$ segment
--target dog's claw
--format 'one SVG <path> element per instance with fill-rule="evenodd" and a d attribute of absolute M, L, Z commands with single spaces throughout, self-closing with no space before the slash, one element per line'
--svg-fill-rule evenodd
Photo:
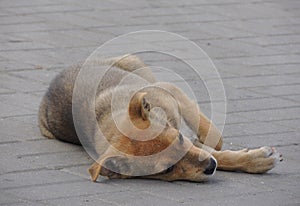
<path fill-rule="evenodd" d="M 270 158 L 274 158 L 274 165 L 275 167 L 276 163 L 281 162 L 283 161 L 283 157 L 282 154 L 281 154 L 273 147 L 271 147 L 272 152 L 269 156 Z"/>

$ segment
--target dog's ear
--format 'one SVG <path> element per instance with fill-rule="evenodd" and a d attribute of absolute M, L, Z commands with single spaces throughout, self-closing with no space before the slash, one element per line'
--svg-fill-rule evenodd
<path fill-rule="evenodd" d="M 97 179 L 100 173 L 101 167 L 99 163 L 97 162 L 93 163 L 92 165 L 88 170 L 90 174 L 91 178 L 91 179 L 94 183 Z"/>
<path fill-rule="evenodd" d="M 146 121 L 150 120 L 149 119 L 149 115 L 151 107 L 150 103 L 147 101 L 146 97 L 145 97 L 147 93 L 145 92 L 137 92 L 132 98 L 130 102 L 129 109 L 129 114 L 131 119 L 133 120 L 137 118 Z"/>
<path fill-rule="evenodd" d="M 91 176 L 92 181 L 96 181 L 99 175 L 109 177 L 107 178 L 114 179 L 119 178 L 123 178 L 127 177 L 127 175 L 123 175 L 124 173 L 127 174 L 130 172 L 130 168 L 128 163 L 128 159 L 126 157 L 118 156 L 110 156 L 101 160 L 100 163 L 96 162 L 89 168 L 89 172 Z"/>

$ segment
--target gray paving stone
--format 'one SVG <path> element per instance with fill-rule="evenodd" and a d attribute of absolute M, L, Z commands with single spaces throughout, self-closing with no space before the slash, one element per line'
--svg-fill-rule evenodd
<path fill-rule="evenodd" d="M 36 114 L 25 115 L 27 114 L 25 113 L 24 113 L 18 116 L 18 112 L 14 117 L 14 113 L 10 113 L 11 116 L 6 118 L 1 118 L 0 121 L 0 144 L 2 144 L 21 141 L 30 140 L 44 139 L 45 138 L 39 135 L 39 131 Z M 11 127 L 12 125 L 14 129 L 9 128 Z"/>
<path fill-rule="evenodd" d="M 10 72 L 10 74 L 12 74 L 23 79 L 36 81 L 37 82 L 41 82 L 46 86 L 48 86 L 51 81 L 61 70 L 62 69 L 47 69 L 41 68 L 39 69 L 34 69 L 21 71 L 15 72 Z M 42 89 L 44 90 L 47 88 L 45 87 L 46 88 L 41 88 L 42 91 Z"/>
<path fill-rule="evenodd" d="M 248 88 L 262 86 L 268 86 L 290 84 L 297 84 L 299 81 L 299 77 L 296 76 L 291 74 L 292 75 L 274 76 L 265 76 L 247 77 L 243 77 L 235 79 L 234 78 L 230 79 L 224 79 L 223 82 L 228 84 L 234 87 L 239 88 Z"/>
<path fill-rule="evenodd" d="M 223 39 L 220 39 L 216 40 L 211 40 L 209 41 L 209 45 L 202 45 L 206 47 L 202 48 L 209 53 L 210 50 L 219 51 L 224 51 L 223 55 L 218 56 L 218 55 L 212 56 L 217 59 L 222 58 L 228 58 L 236 56 L 238 57 L 257 56 L 263 56 L 267 54 L 270 55 L 283 54 L 280 51 L 262 47 L 256 45 L 250 44 L 248 44 L 236 39 L 225 41 Z M 210 49 L 212 48 L 211 47 L 217 47 L 215 48 Z M 227 50 L 227 54 L 225 53 Z M 200 46 L 202 46 L 201 43 Z"/>
<path fill-rule="evenodd" d="M 99 46 L 97 45 L 94 47 L 74 48 L 58 49 L 46 52 L 44 53 L 48 56 L 53 59 L 55 59 L 55 65 L 50 65 L 50 69 L 59 67 L 60 68 L 66 68 L 79 62 L 82 62 Z M 70 53 L 74 53 L 74 55 L 69 55 Z"/>
<path fill-rule="evenodd" d="M 165 198 L 173 200 L 176 200 L 181 203 L 185 203 L 186 202 L 192 204 L 192 205 L 199 204 L 199 202 L 207 202 L 208 200 L 219 199 L 223 199 L 232 198 L 241 195 L 245 191 L 250 194 L 257 193 L 262 190 L 271 192 L 273 189 L 264 185 L 259 182 L 259 184 L 255 183 L 251 184 L 246 179 L 248 175 L 247 174 L 241 175 L 238 179 L 234 178 L 229 180 L 224 181 L 223 176 L 227 175 L 221 172 L 220 174 L 215 176 L 214 180 L 211 180 L 205 183 L 199 184 L 191 184 L 178 182 L 166 184 L 159 184 L 155 182 L 150 182 L 144 181 L 140 182 L 124 181 L 122 184 L 129 187 L 133 190 L 139 189 L 139 191 L 146 189 L 142 186 L 147 183 L 147 191 L 145 191 L 146 195 L 148 193 L 156 196 L 159 198 Z M 239 179 L 245 179 L 246 182 L 240 182 Z M 225 189 L 220 185 L 224 185 Z M 239 190 L 235 187 L 238 186 Z"/>
<path fill-rule="evenodd" d="M 285 65 L 283 70 L 282 65 L 269 65 L 257 67 L 246 66 L 244 65 L 240 65 L 232 63 L 231 64 L 229 60 L 224 61 L 220 63 L 216 62 L 218 66 L 217 68 L 220 69 L 225 69 L 236 75 L 241 76 L 239 77 L 247 76 L 251 76 L 253 77 L 258 76 L 262 76 L 275 75 L 273 76 L 288 74 L 286 75 L 293 74 L 299 74 L 299 66 L 296 64 Z"/>
<path fill-rule="evenodd" d="M 241 38 L 240 41 L 249 43 L 265 47 L 269 47 L 273 45 L 281 45 L 294 44 L 298 44 L 299 42 L 299 35 L 297 34 L 293 35 L 288 35 L 288 37 L 284 35 L 278 36 L 264 36 L 248 38 Z"/>
<path fill-rule="evenodd" d="M 289 120 L 283 120 L 274 122 L 277 123 L 275 124 L 286 126 L 286 127 L 294 129 L 299 131 L 299 127 L 300 119 L 291 119 Z"/>
<path fill-rule="evenodd" d="M 274 123 L 270 122 L 257 122 L 259 121 L 251 123 L 246 123 L 236 124 L 226 125 L 224 131 L 224 136 L 227 137 L 232 137 L 236 136 L 249 135 L 249 136 L 253 135 L 266 134 L 270 133 L 287 132 L 294 131 L 293 129 L 285 127 L 285 126 L 274 125 Z"/>
<path fill-rule="evenodd" d="M 60 184 L 85 180 L 86 181 L 84 178 L 57 170 L 40 170 L 38 171 L 28 171 L 15 173 L 5 174 L 1 175 L 0 180 L 1 184 L 0 188 L 1 190 L 5 190 L 19 188 L 26 188 L 38 186 L 43 185 Z"/>
<path fill-rule="evenodd" d="M 294 43 L 296 44 L 290 44 L 276 45 L 272 45 L 268 46 L 268 48 L 280 51 L 280 52 L 284 52 L 292 54 L 299 53 L 300 51 L 300 44 Z"/>
<path fill-rule="evenodd" d="M 229 101 L 232 100 L 232 101 L 236 100 L 260 98 L 264 98 L 268 97 L 268 95 L 250 91 L 246 88 L 243 87 L 239 88 L 235 88 L 240 86 L 238 85 L 240 84 L 233 84 L 237 81 L 235 79 L 231 79 L 234 81 L 227 81 L 226 79 L 222 79 L 223 83 L 226 84 L 226 81 L 233 85 L 226 85 L 225 88 L 225 92 L 226 96 Z M 242 81 L 243 84 L 249 84 L 249 81 Z"/>
<path fill-rule="evenodd" d="M 28 1 L 2 0 L 0 12 L 0 145 L 0 205 L 201 205 L 299 205 L 299 137 L 299 71 L 299 39 L 299 1 L 295 0 L 282 1 L 278 0 L 265 1 L 261 0 L 225 0 L 151 1 L 105 1 L 34 0 Z M 284 161 L 266 175 L 252 175 L 241 173 L 218 172 L 205 183 L 194 183 L 177 181 L 173 183 L 149 180 L 108 180 L 100 177 L 97 183 L 91 183 L 87 169 L 92 162 L 82 148 L 42 137 L 37 126 L 37 111 L 40 100 L 48 86 L 50 80 L 65 67 L 86 59 L 95 49 L 108 40 L 126 33 L 143 29 L 164 30 L 177 33 L 195 41 L 212 59 L 218 69 L 223 81 L 227 99 L 227 117 L 224 133 L 224 149 L 256 148 L 265 145 L 274 146 L 284 155 Z M 196 79 L 195 74 L 185 69 L 185 65 L 171 58 L 154 54 L 141 55 L 149 65 L 158 65 L 173 69 L 183 76 L 192 87 L 204 112 L 210 117 L 211 111 L 209 93 L 203 82 Z M 152 44 L 162 48 L 177 49 L 184 51 L 184 45 L 169 39 L 156 39 Z M 183 86 L 182 81 L 178 81 L 167 74 L 157 73 L 160 78 Z M 117 44 L 106 54 L 112 54 L 120 50 L 121 46 L 130 48 L 134 42 L 128 42 L 123 45 Z M 216 77 L 206 72 L 215 91 Z M 208 65 L 196 54 L 192 59 L 200 62 L 203 67 Z M 221 105 L 220 96 L 215 99 Z M 222 114 L 217 110 L 217 116 Z"/>
<path fill-rule="evenodd" d="M 86 164 L 82 165 L 76 165 L 70 166 L 60 169 L 60 171 L 65 172 L 65 173 L 81 177 L 81 178 L 85 178 L 85 179 L 90 181 L 90 176 L 87 170 L 92 165 L 90 164 Z M 98 180 L 98 182 L 104 182 L 108 180 L 104 177 L 99 177 Z"/>
<path fill-rule="evenodd" d="M 45 138 L 43 139 L 38 140 L 40 141 L 25 141 L 25 140 L 10 144 L 7 145 L 5 144 L 0 145 L 0 148 L 8 153 L 10 152 L 8 151 L 13 151 L 14 155 L 18 158 L 28 157 L 33 156 L 40 156 L 50 154 L 65 152 L 82 152 L 84 148 L 74 145 L 70 145 L 65 143 L 65 144 L 54 140 L 50 140 Z M 37 151 L 36 148 L 40 148 Z M 82 155 L 85 156 L 85 154 Z"/>
<path fill-rule="evenodd" d="M 41 99 L 35 96 L 29 94 L 19 93 L 13 93 L 11 94 L 2 94 L 1 97 L 1 101 L 0 99 L 1 104 L 7 105 L 16 108 L 16 112 L 18 110 L 17 108 L 26 110 L 27 111 L 33 113 L 37 113 L 40 101 L 41 101 Z M 9 113 L 6 115 L 1 114 L 1 116 L 9 116 Z"/>
<path fill-rule="evenodd" d="M 296 84 L 286 85 L 281 85 L 275 86 L 277 85 L 272 86 L 268 86 L 256 87 L 249 88 L 250 91 L 258 92 L 259 93 L 268 94 L 274 96 L 278 96 L 282 95 L 284 96 L 291 95 L 295 95 L 299 93 L 300 85 L 300 84 L 294 83 Z"/>
<path fill-rule="evenodd" d="M 299 104 L 295 102 L 291 101 L 286 101 L 282 99 L 274 97 L 270 97 L 268 98 L 264 98 L 248 99 L 244 99 L 232 101 L 228 101 L 227 106 L 227 112 L 230 113 L 238 113 L 244 111 L 253 111 L 269 109 L 273 109 L 285 107 L 289 107 L 298 106 Z"/>
<path fill-rule="evenodd" d="M 230 17 L 233 19 L 251 19 L 257 17 L 260 19 L 265 17 L 269 19 L 273 17 L 277 17 L 288 16 L 288 13 L 283 11 L 283 10 L 273 5 L 272 6 L 272 2 L 264 2 L 262 1 L 258 3 L 260 4 L 254 4 L 250 2 L 244 3 L 239 2 L 235 2 L 232 4 L 225 4 L 221 5 L 221 8 L 215 8 L 216 9 L 222 13 L 222 15 Z M 264 8 L 266 8 L 267 6 L 269 12 L 265 12 Z M 275 16 L 275 12 L 277 15 Z"/>
<path fill-rule="evenodd" d="M 26 65 L 33 65 L 30 67 L 31 69 L 36 68 L 41 66 L 44 67 L 52 67 L 56 66 L 57 62 L 56 64 L 55 59 L 45 55 L 42 53 L 46 53 L 50 51 L 47 50 L 46 52 L 42 50 L 39 51 L 33 50 L 29 52 L 19 51 L 2 52 L 1 55 L 12 60 L 20 62 L 24 62 L 25 64 L 24 68 L 29 68 Z"/>
<path fill-rule="evenodd" d="M 92 28 L 87 29 L 83 30 L 72 30 L 58 31 L 57 34 L 65 35 L 70 37 L 72 39 L 78 39 L 78 43 L 79 42 L 85 42 L 85 46 L 83 43 L 81 44 L 85 47 L 88 45 L 92 47 L 99 45 L 99 46 L 103 43 L 109 40 L 113 37 L 116 36 L 108 31 L 99 31 Z M 75 47 L 79 47 L 81 45 L 76 44 Z M 45 41 L 46 39 L 47 38 L 43 38 L 42 41 Z M 56 43 L 54 41 L 50 43 Z M 99 22 L 99 20 L 96 21 Z"/>
<path fill-rule="evenodd" d="M 38 88 L 42 88 L 47 86 L 45 84 L 43 87 L 43 84 L 33 81 L 24 80 L 24 79 L 13 76 L 6 74 L 1 74 L 0 79 L 1 79 L 0 83 L 1 87 L 3 87 L 7 89 L 11 89 L 17 91 L 27 92 L 34 91 L 38 90 Z"/>
<path fill-rule="evenodd" d="M 77 165 L 85 165 L 90 166 L 92 162 L 90 158 L 86 154 L 85 152 L 81 151 L 64 152 L 40 154 L 35 154 L 24 156 L 26 155 L 20 156 L 16 155 L 20 149 L 14 151 L 10 150 L 5 150 L 6 155 L 1 156 L 1 173 L 12 173 L 20 171 L 36 170 L 43 169 L 63 169 L 61 168 Z"/>
<path fill-rule="evenodd" d="M 14 91 L 6 88 L 0 88 L 0 95 L 5 94 L 15 93 L 14 92 Z"/>
<path fill-rule="evenodd" d="M 232 114 L 227 114 L 226 117 L 226 123 L 227 125 L 239 123 L 244 123 L 253 122 L 256 120 L 251 120 L 247 119 L 244 117 L 238 114 L 236 114 L 230 113 Z"/>
<path fill-rule="evenodd" d="M 44 206 L 45 204 L 34 201 L 22 200 L 22 202 L 14 203 L 12 204 L 15 206 Z"/>
<path fill-rule="evenodd" d="M 285 97 L 283 98 L 289 99 L 296 102 L 300 103 L 300 95 L 298 94 L 294 95 L 283 96 Z"/>
<path fill-rule="evenodd" d="M 231 57 L 231 60 L 237 62 L 241 62 L 245 65 L 252 66 L 256 66 L 275 65 L 296 64 L 299 64 L 300 62 L 298 55 L 294 54 L 296 55 L 291 54 L 289 55 L 283 54 L 285 55 L 280 54 L 282 55 L 261 56 L 242 57 L 237 58 L 239 59 L 237 60 Z"/>
<path fill-rule="evenodd" d="M 264 121 L 284 120 L 289 119 L 298 119 L 299 117 L 299 115 L 300 107 L 290 108 L 286 107 L 288 108 L 275 109 L 271 110 L 254 111 L 248 112 L 240 112 L 239 114 L 247 118 L 255 120 Z"/>
<path fill-rule="evenodd" d="M 2 49 L 1 47 L 0 51 L 8 51 L 23 50 L 27 51 L 28 50 L 36 50 L 49 49 L 53 48 L 49 45 L 43 44 L 42 43 L 30 42 L 10 42 L 6 43 L 2 43 Z"/>
<path fill-rule="evenodd" d="M 1 108 L 2 108 L 4 112 L 3 111 L 1 115 L 4 115 L 0 117 L 4 118 L 2 117 L 8 117 L 12 115 L 12 116 L 19 115 L 28 115 L 32 114 L 32 112 L 27 110 L 28 109 L 18 109 L 17 111 L 15 106 L 8 105 L 0 102 Z"/>
<path fill-rule="evenodd" d="M 299 204 L 299 198 L 293 195 L 286 193 L 285 193 L 284 197 L 280 197 L 282 196 L 282 192 L 259 192 L 261 193 L 247 194 L 242 196 L 238 196 L 227 198 L 224 200 L 211 200 L 207 201 L 207 204 L 222 205 L 228 205 L 238 204 L 249 205 L 249 206 L 254 204 L 259 205 L 265 206 L 274 205 L 295 205 Z M 189 203 L 185 205 L 197 205 L 195 204 L 189 204 Z M 268 197 L 268 199 L 265 198 Z"/>
<path fill-rule="evenodd" d="M 34 68 L 34 65 L 33 65 L 29 63 L 21 63 L 20 61 L 12 60 L 5 60 L 0 62 L 0 71 L 2 72 L 6 71 L 19 70 L 30 69 Z"/>
<path fill-rule="evenodd" d="M 35 23 L 39 23 L 44 21 L 35 17 L 37 16 L 10 16 L 6 15 L 8 16 L 2 16 L 0 19 L 0 23 L 1 25 L 16 24 L 22 24 Z"/>
<path fill-rule="evenodd" d="M 90 181 L 81 181 L 79 182 L 69 183 L 63 184 L 59 184 L 47 185 L 32 187 L 13 189 L 7 190 L 11 193 L 13 193 L 22 198 L 33 200 L 43 200 L 60 198 L 64 198 L 80 196 L 84 195 L 101 194 L 117 192 L 121 192 L 125 190 L 117 187 L 114 187 L 108 184 L 102 183 L 94 183 Z M 84 190 L 81 188 L 85 188 Z"/>
<path fill-rule="evenodd" d="M 85 196 L 65 197 L 54 199 L 45 200 L 39 201 L 42 203 L 48 205 L 67 206 L 73 206 L 71 205 L 78 206 L 85 206 L 104 205 L 119 205 L 114 202 L 109 202 L 102 200 L 101 200 L 100 196 L 99 198 L 97 197 L 101 195 L 87 195 Z"/>
<path fill-rule="evenodd" d="M 3 205 L 13 205 L 18 203 L 22 201 L 21 198 L 20 198 L 13 194 L 11 194 L 5 191 L 4 192 L 2 191 L 0 195 L 1 199 L 0 197 L 0 204 Z"/>
<path fill-rule="evenodd" d="M 62 31 L 52 31 L 49 35 L 49 31 L 43 31 L 39 32 L 26 32 L 19 34 L 19 36 L 29 38 L 33 38 L 37 41 L 43 42 L 47 44 L 52 45 L 45 48 L 51 48 L 55 47 L 55 48 L 63 46 L 66 47 L 79 47 L 84 45 L 88 45 L 89 43 L 88 39 L 80 38 L 73 36 L 67 34 L 69 33 Z"/>
<path fill-rule="evenodd" d="M 67 200 L 61 199 L 45 201 L 42 202 L 51 202 L 51 204 L 64 205 L 97 205 L 101 204 L 106 205 L 141 205 L 181 205 L 181 202 L 174 200 L 167 199 L 160 197 L 147 193 L 141 193 L 136 191 L 132 192 L 133 191 L 126 192 L 128 191 L 118 192 L 118 198 L 116 198 L 116 195 L 112 193 L 106 194 L 98 194 L 91 196 L 87 196 L 68 198 Z"/>
<path fill-rule="evenodd" d="M 240 21 L 240 20 L 232 22 L 218 22 L 217 24 L 221 26 L 223 26 L 227 29 L 239 29 L 246 33 L 247 32 L 251 33 L 256 36 L 265 35 L 293 35 L 298 33 L 296 31 L 292 31 L 284 28 L 280 28 L 276 27 L 277 26 L 271 23 L 275 23 L 279 20 L 275 20 L 271 19 L 271 22 L 267 20 L 263 21 L 259 19 L 259 20 Z"/>
<path fill-rule="evenodd" d="M 1 17 L 6 16 L 8 16 L 12 14 L 13 13 L 4 9 L 2 9 L 2 11 L 0 15 Z"/>
<path fill-rule="evenodd" d="M 35 14 L 52 13 L 74 12 L 89 10 L 92 10 L 88 8 L 82 8 L 78 5 L 72 4 L 65 5 L 67 4 L 49 4 L 47 5 L 40 5 L 32 7 L 14 7 L 6 8 L 7 11 L 11 11 L 18 14 L 19 15 L 25 15 L 23 16 Z"/>
<path fill-rule="evenodd" d="M 29 39 L 19 38 L 17 38 L 15 34 L 12 34 L 8 36 L 7 34 L 0 33 L 0 41 L 3 42 L 17 42 L 30 41 Z M 4 15 L 2 16 L 0 16 L 0 20 L 1 19 L 4 17 L 4 19 L 6 15 Z M 8 15 L 7 14 L 8 18 L 14 15 Z M 6 23 L 1 23 L 4 24 Z"/>
<path fill-rule="evenodd" d="M 84 10 L 81 12 L 71 12 L 65 13 L 67 12 L 53 13 L 48 14 L 50 13 L 39 14 L 39 17 L 52 21 L 61 21 L 66 24 L 76 25 L 77 27 L 81 27 L 85 28 L 103 26 L 109 26 L 113 25 L 111 24 L 106 23 L 105 19 L 102 19 L 105 21 L 100 21 L 97 19 L 84 16 L 84 14 L 89 13 L 94 9 L 89 9 L 91 10 Z M 124 21 L 122 20 L 125 20 L 120 18 L 119 20 Z M 85 41 L 88 41 L 88 39 L 85 39 Z M 81 42 L 84 42 L 82 39 Z M 78 44 L 80 42 L 79 40 Z"/>
<path fill-rule="evenodd" d="M 51 1 L 47 0 L 46 0 L 43 2 L 37 1 L 39 0 L 34 0 L 30 2 L 24 2 L 14 1 L 7 0 L 3 1 L 3 7 L 7 8 L 14 7 L 29 7 L 41 5 L 46 5 L 50 3 L 51 3 Z"/>
<path fill-rule="evenodd" d="M 212 33 L 217 34 L 226 38 L 232 38 L 250 36 L 255 36 L 255 34 L 251 34 L 251 32 L 247 31 L 243 31 L 239 29 L 235 28 L 231 28 L 225 27 L 220 23 L 214 23 L 208 22 L 210 23 L 199 23 L 194 25 L 200 28 L 205 28 L 205 31 L 208 32 Z M 179 23 L 178 25 L 180 25 Z"/>
<path fill-rule="evenodd" d="M 257 148 L 263 146 L 269 146 L 280 147 L 279 150 L 281 150 L 281 147 L 289 145 L 295 145 L 299 144 L 299 140 L 295 139 L 296 134 L 298 133 L 295 131 L 285 131 L 287 132 L 283 132 L 268 134 L 262 134 L 250 135 L 250 134 L 233 137 L 229 136 L 225 138 L 224 142 L 226 143 L 226 147 L 237 146 L 240 148 Z M 283 143 L 282 139 L 286 140 Z"/>

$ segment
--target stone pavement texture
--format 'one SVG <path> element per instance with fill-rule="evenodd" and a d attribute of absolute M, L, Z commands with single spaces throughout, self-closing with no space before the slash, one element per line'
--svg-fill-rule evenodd
<path fill-rule="evenodd" d="M 87 0 L 32 0 L 28 1 L 8 0 L 1 0 L 0 7 L 0 205 L 28 205 L 32 206 L 49 205 L 300 205 L 300 159 L 300 128 L 300 0 L 187 0 L 183 1 L 133 0 L 126 1 L 116 0 L 105 1 Z M 102 179 L 97 183 L 90 182 L 86 170 L 92 161 L 81 147 L 43 138 L 37 128 L 37 112 L 40 100 L 52 78 L 64 68 L 88 57 L 90 53 L 104 42 L 125 33 L 145 29 L 164 30 L 177 33 L 191 39 L 204 49 L 212 59 L 219 71 L 223 81 L 227 98 L 227 118 L 224 132 L 225 148 L 256 147 L 265 145 L 274 146 L 284 155 L 284 162 L 265 175 L 252 175 L 240 173 L 217 172 L 214 177 L 205 183 L 175 182 L 167 182 L 148 180 L 108 180 Z M 204 96 L 199 103 L 209 113 L 208 99 Z M 173 61 L 165 61 L 168 66 L 177 66 Z"/>

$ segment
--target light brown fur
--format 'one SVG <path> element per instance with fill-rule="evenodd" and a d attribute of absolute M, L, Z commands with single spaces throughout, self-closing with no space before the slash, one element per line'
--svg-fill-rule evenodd
<path fill-rule="evenodd" d="M 99 60 L 98 65 L 113 65 L 112 69 L 106 74 L 102 87 L 98 89 L 95 104 L 98 125 L 109 144 L 98 141 L 98 137 L 88 120 L 84 118 L 84 113 L 90 108 L 83 101 L 81 109 L 83 118 L 80 123 L 87 138 L 91 138 L 95 146 L 95 150 L 98 155 L 98 160 L 88 169 L 92 180 L 96 181 L 99 175 L 106 176 L 110 178 L 131 178 L 132 168 L 136 170 L 151 170 L 154 166 L 163 171 L 156 174 L 142 176 L 146 178 L 160 179 L 169 181 L 180 180 L 201 181 L 209 175 L 205 174 L 210 167 L 210 174 L 214 169 L 214 157 L 218 163 L 218 169 L 232 171 L 242 171 L 250 173 L 263 173 L 274 167 L 278 154 L 275 150 L 268 147 L 253 150 L 229 151 L 222 151 L 223 138 L 218 130 L 212 123 L 199 109 L 197 104 L 189 99 L 180 89 L 169 83 L 156 81 L 150 70 L 138 57 L 130 55 L 128 56 Z M 80 65 L 64 71 L 53 80 L 41 103 L 39 113 L 39 124 L 41 132 L 44 136 L 76 144 L 81 144 L 79 140 L 74 126 L 72 112 L 72 98 L 74 83 L 80 69 Z M 147 129 L 151 124 L 149 115 L 152 108 L 161 107 L 167 113 L 167 123 L 162 131 L 156 138 L 145 141 L 138 141 L 143 138 L 136 133 L 127 136 L 120 132 L 111 115 L 111 101 L 114 89 L 122 78 L 132 72 L 139 78 L 143 78 L 156 87 L 144 88 L 134 94 L 128 106 L 128 112 L 130 119 L 134 126 L 140 129 Z M 130 156 L 146 156 L 158 153 L 169 147 L 174 142 L 170 155 L 165 156 L 155 163 L 139 162 L 134 161 Z M 197 135 L 198 139 L 192 143 L 186 136 L 180 141 L 178 128 L 181 115 L 187 124 Z M 174 165 L 170 164 L 179 151 L 185 148 L 189 148 L 186 154 Z M 202 144 L 214 148 L 212 155 L 202 148 Z M 129 90 L 125 86 L 117 89 L 125 93 Z M 110 166 L 116 167 L 118 172 L 110 170 Z M 126 155 L 119 155 L 116 150 L 122 151 Z M 172 166 L 171 172 L 164 169 Z M 172 97 L 166 93 L 172 92 Z M 136 166 L 140 163 L 143 167 Z M 122 124 L 128 124 L 127 120 Z M 133 135 L 136 139 L 132 139 Z"/>

